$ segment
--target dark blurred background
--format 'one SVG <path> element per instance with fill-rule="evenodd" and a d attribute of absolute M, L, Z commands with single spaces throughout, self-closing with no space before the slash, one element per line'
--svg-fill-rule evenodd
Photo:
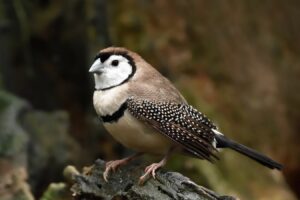
<path fill-rule="evenodd" d="M 108 46 L 122 46 L 137 52 L 173 82 L 193 106 L 205 113 L 216 122 L 225 134 L 270 156 L 285 165 L 282 173 L 266 169 L 233 152 L 222 152 L 221 160 L 214 165 L 203 161 L 181 156 L 173 156 L 166 169 L 179 171 L 196 182 L 220 193 L 237 196 L 243 199 L 298 199 L 300 195 L 300 150 L 299 146 L 300 114 L 300 0 L 290 0 L 241 1 L 195 0 L 186 1 L 176 0 L 115 0 L 0 0 L 0 175 L 0 199 L 25 199 L 40 198 L 50 183 L 63 181 L 62 172 L 65 165 L 72 164 L 79 168 L 92 164 L 96 158 L 108 159 L 119 158 L 128 153 L 105 132 L 92 107 L 93 80 L 88 70 L 97 51 Z"/>

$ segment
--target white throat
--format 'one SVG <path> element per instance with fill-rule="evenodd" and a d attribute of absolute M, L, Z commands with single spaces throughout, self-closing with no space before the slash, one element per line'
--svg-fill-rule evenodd
<path fill-rule="evenodd" d="M 133 72 L 133 66 L 130 64 L 128 59 L 121 55 L 111 55 L 109 58 L 102 63 L 101 62 L 100 58 L 97 59 L 92 66 L 90 70 L 96 68 L 94 75 L 95 83 L 95 89 L 98 90 L 108 89 L 119 85 L 125 82 L 129 79 Z M 112 64 L 114 62 L 118 62 L 117 66 L 116 66 Z"/>

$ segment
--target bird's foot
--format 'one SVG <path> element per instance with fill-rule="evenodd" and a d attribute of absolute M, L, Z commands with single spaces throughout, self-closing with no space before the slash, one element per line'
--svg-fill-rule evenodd
<path fill-rule="evenodd" d="M 104 170 L 103 177 L 106 182 L 109 180 L 107 179 L 109 174 L 111 171 L 115 172 L 117 168 L 128 163 L 128 161 L 125 157 L 125 159 L 110 161 L 106 163 L 105 172 Z"/>
<path fill-rule="evenodd" d="M 168 159 L 171 154 L 176 148 L 177 147 L 171 147 L 168 151 L 164 157 L 160 162 L 156 163 L 154 163 L 150 165 L 145 168 L 145 172 L 139 179 L 138 185 L 142 185 L 149 179 L 149 175 L 152 175 L 153 178 L 156 179 L 156 171 L 165 165 Z"/>
<path fill-rule="evenodd" d="M 105 171 L 103 173 L 103 177 L 106 182 L 108 182 L 108 176 L 111 171 L 115 172 L 117 168 L 119 168 L 121 166 L 126 164 L 132 160 L 133 160 L 138 157 L 142 155 L 144 153 L 137 153 L 129 157 L 123 159 L 117 160 L 106 162 Z"/>
<path fill-rule="evenodd" d="M 154 163 L 146 167 L 144 171 L 146 172 L 139 178 L 139 185 L 143 185 L 150 177 L 148 176 L 151 175 L 155 180 L 156 178 L 156 171 L 165 165 L 166 161 L 165 159 L 162 160 L 158 163 Z"/>

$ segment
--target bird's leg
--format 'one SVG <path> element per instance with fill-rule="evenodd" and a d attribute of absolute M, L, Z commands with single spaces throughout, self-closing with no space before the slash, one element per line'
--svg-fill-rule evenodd
<path fill-rule="evenodd" d="M 146 180 L 148 180 L 150 174 L 155 180 L 156 176 L 156 170 L 157 170 L 165 165 L 171 154 L 174 151 L 175 147 L 171 147 L 161 161 L 157 163 L 153 163 L 145 168 L 145 172 L 139 179 L 139 185 L 143 185 L 144 184 Z"/>
<path fill-rule="evenodd" d="M 103 177 L 106 182 L 108 182 L 107 177 L 108 179 L 109 172 L 112 170 L 114 173 L 116 169 L 121 166 L 124 165 L 140 156 L 144 154 L 143 153 L 139 153 L 141 152 L 137 153 L 128 157 L 118 160 L 117 160 L 106 162 L 105 170 L 103 174 Z"/>

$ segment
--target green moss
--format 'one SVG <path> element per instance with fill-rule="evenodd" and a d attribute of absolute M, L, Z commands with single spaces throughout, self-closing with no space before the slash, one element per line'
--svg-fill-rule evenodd
<path fill-rule="evenodd" d="M 70 193 L 68 188 L 67 187 L 65 183 L 51 183 L 40 199 L 41 200 L 62 200 L 71 199 L 70 197 Z"/>
<path fill-rule="evenodd" d="M 4 91 L 0 91 L 0 156 L 11 156 L 20 154 L 24 149 L 27 141 L 27 137 L 24 131 L 20 126 L 17 120 L 19 114 L 21 110 L 25 108 L 26 103 L 14 96 Z"/>

